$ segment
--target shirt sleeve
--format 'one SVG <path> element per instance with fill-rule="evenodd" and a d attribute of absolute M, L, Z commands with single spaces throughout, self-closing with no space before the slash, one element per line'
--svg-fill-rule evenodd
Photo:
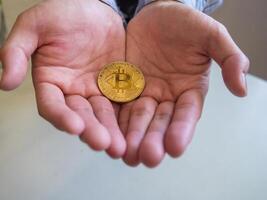
<path fill-rule="evenodd" d="M 6 29 L 6 27 L 4 15 L 2 8 L 3 10 L 2 5 L 2 1 L 0 0 L 0 46 L 2 45 L 5 39 Z"/>
<path fill-rule="evenodd" d="M 111 8 L 114 8 L 112 9 L 119 13 L 120 10 L 119 9 L 115 0 L 99 0 L 105 4 L 109 5 Z"/>
<path fill-rule="evenodd" d="M 223 4 L 223 0 L 178 0 L 177 1 L 185 4 L 193 8 L 203 12 L 206 13 L 210 13 L 217 9 L 217 8 Z M 137 7 L 136 12 L 137 13 L 145 6 L 148 4 L 153 2 L 157 0 L 139 0 L 139 3 Z"/>

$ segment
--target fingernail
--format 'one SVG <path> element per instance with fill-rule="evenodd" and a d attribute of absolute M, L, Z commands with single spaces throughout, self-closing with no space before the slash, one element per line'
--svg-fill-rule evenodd
<path fill-rule="evenodd" d="M 245 90 L 245 95 L 247 95 L 247 85 L 246 74 L 244 73 L 242 73 L 241 78 L 244 90 Z"/>
<path fill-rule="evenodd" d="M 0 61 L 0 80 L 1 82 L 2 72 L 3 72 L 2 63 Z"/>
<path fill-rule="evenodd" d="M 83 137 L 80 136 L 79 138 L 81 142 L 85 143 L 86 144 L 87 144 Z"/>

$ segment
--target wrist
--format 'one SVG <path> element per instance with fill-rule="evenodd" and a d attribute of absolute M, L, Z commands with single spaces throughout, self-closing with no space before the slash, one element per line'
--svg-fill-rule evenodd
<path fill-rule="evenodd" d="M 109 6 L 121 17 L 124 24 L 125 26 L 126 24 L 123 13 L 121 12 L 116 2 L 116 0 L 98 0 L 101 2 Z"/>

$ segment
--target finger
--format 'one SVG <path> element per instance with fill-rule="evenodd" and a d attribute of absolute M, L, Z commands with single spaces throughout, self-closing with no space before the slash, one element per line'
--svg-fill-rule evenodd
<path fill-rule="evenodd" d="M 97 151 L 105 150 L 108 149 L 111 143 L 111 139 L 109 134 L 106 128 L 99 122 L 94 114 L 91 104 L 84 98 L 80 96 L 76 95 L 66 97 L 66 101 L 68 106 L 77 113 L 83 120 L 85 124 L 85 129 L 82 134 L 81 136 L 81 140 L 86 143 L 93 149 Z"/>
<path fill-rule="evenodd" d="M 197 123 L 201 115 L 203 105 L 204 97 L 200 91 L 195 90 L 191 90 L 184 93 L 180 96 L 175 106 L 173 116 L 170 125 L 167 130 L 165 137 L 165 148 L 168 154 L 173 157 L 179 157 L 183 153 L 190 142 L 193 136 L 194 131 Z"/>
<path fill-rule="evenodd" d="M 108 100 L 104 97 L 100 96 L 95 96 L 97 97 L 93 97 L 89 98 L 89 102 L 91 103 L 93 110 L 96 116 L 99 121 L 108 131 L 111 137 L 111 144 L 107 152 L 111 157 L 115 158 L 119 158 L 123 156 L 125 152 L 126 148 L 126 143 L 124 138 L 120 130 L 115 113 L 114 109 L 110 101 Z"/>
<path fill-rule="evenodd" d="M 35 88 L 36 94 L 37 104 L 39 112 L 40 115 L 45 119 L 51 123 L 57 128 L 60 130 L 65 131 L 72 134 L 79 135 L 83 132 L 85 126 L 83 121 L 80 116 L 73 111 L 66 105 L 64 96 L 62 92 L 59 88 L 54 85 L 47 83 L 40 83 L 42 84 L 37 84 Z"/>
<path fill-rule="evenodd" d="M 127 148 L 126 153 L 124 157 L 124 161 L 129 165 L 131 166 L 135 166 L 139 164 L 140 160 L 138 154 L 139 148 L 142 140 L 145 134 L 154 115 L 157 106 L 157 102 L 154 99 L 146 97 L 144 97 L 137 100 L 136 101 L 132 107 L 131 111 L 130 116 L 129 124 L 126 137 Z"/>
<path fill-rule="evenodd" d="M 249 67 L 249 60 L 244 54 L 238 47 L 233 40 L 225 27 L 221 24 L 217 23 L 212 30 L 211 38 L 210 39 L 210 43 L 208 51 L 211 57 L 221 66 L 223 78 L 226 85 L 231 92 L 236 95 L 241 97 L 247 95 L 246 75 L 248 71 Z"/>
<path fill-rule="evenodd" d="M 37 47 L 38 41 L 38 37 L 34 18 L 30 14 L 26 12 L 18 17 L 14 26 L 10 33 L 8 38 L 3 47 L 0 51 L 0 59 L 2 63 L 3 67 L 3 72 L 2 77 L 0 83 L 0 89 L 6 90 L 10 90 L 14 89 L 20 85 L 24 79 L 26 75 L 27 71 L 28 62 L 31 56 Z"/>
<path fill-rule="evenodd" d="M 140 159 L 146 166 L 151 167 L 156 167 L 163 159 L 165 154 L 164 143 L 164 136 L 169 124 L 172 117 L 174 107 L 174 103 L 172 102 L 164 102 L 159 105 L 157 109 L 154 117 L 150 124 L 148 131 L 141 144 L 139 154 Z"/>
<path fill-rule="evenodd" d="M 128 103 L 127 103 L 121 106 L 121 109 L 119 115 L 119 125 L 122 132 L 126 137 L 126 135 L 127 131 L 129 122 L 130 114 L 131 109 L 134 103 L 135 102 L 130 102 Z"/>
<path fill-rule="evenodd" d="M 120 106 L 120 105 L 116 103 L 112 103 L 112 104 L 115 114 L 117 120 L 119 116 Z"/>

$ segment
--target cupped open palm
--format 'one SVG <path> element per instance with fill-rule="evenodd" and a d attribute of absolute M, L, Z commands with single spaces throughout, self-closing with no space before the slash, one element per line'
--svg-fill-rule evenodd
<path fill-rule="evenodd" d="M 81 139 L 90 145 L 94 150 L 104 150 L 108 149 L 108 153 L 113 157 L 119 157 L 123 155 L 125 151 L 125 141 L 118 125 L 116 113 L 119 109 L 119 105 L 113 104 L 108 100 L 102 96 L 97 86 L 96 80 L 97 76 L 103 65 L 118 60 L 125 60 L 125 32 L 122 21 L 119 15 L 108 6 L 97 0 L 86 0 L 68 1 L 49 0 L 41 3 L 26 11 L 20 15 L 2 51 L 2 59 L 6 69 L 1 84 L 1 88 L 8 90 L 17 86 L 23 80 L 26 70 L 27 60 L 32 54 L 32 62 L 33 66 L 32 70 L 38 108 L 40 114 L 59 129 L 74 134 L 80 135 Z M 10 60 L 11 56 L 14 60 Z"/>
<path fill-rule="evenodd" d="M 109 7 L 98 0 L 67 0 L 63 1 L 53 0 L 47 0 L 26 11 L 19 16 L 6 42 L 0 52 L 0 56 L 4 69 L 0 84 L 0 89 L 11 90 L 17 87 L 23 80 L 26 74 L 28 61 L 31 56 L 33 65 L 32 71 L 39 113 L 57 128 L 80 136 L 82 140 L 96 150 L 106 150 L 113 157 L 124 157 L 125 162 L 134 166 L 141 162 L 150 167 L 154 167 L 160 163 L 166 152 L 172 156 L 177 157 L 184 151 L 191 139 L 197 122 L 200 117 L 205 95 L 208 89 L 210 58 L 214 58 L 221 67 L 224 80 L 228 88 L 236 95 L 241 96 L 246 95 L 245 75 L 249 66 L 248 59 L 235 44 L 226 30 L 223 26 L 211 18 L 182 4 L 172 1 L 159 1 L 147 6 L 132 20 L 127 28 L 127 39 L 121 17 Z M 101 94 L 97 86 L 97 76 L 104 64 L 121 60 L 125 60 L 140 67 L 146 77 L 146 87 L 140 98 L 129 103 L 121 105 L 112 103 Z"/>
<path fill-rule="evenodd" d="M 212 56 L 222 67 L 225 81 L 230 90 L 237 95 L 241 96 L 245 95 L 245 88 L 243 80 L 244 73 L 248 70 L 248 60 L 242 53 L 234 43 L 224 27 L 213 19 L 204 14 L 190 8 L 182 4 L 171 1 L 159 1 L 147 6 L 130 22 L 127 31 L 127 49 L 126 60 L 140 67 L 144 74 L 146 79 L 146 87 L 140 98 L 130 103 L 123 105 L 120 112 L 120 126 L 122 130 L 126 135 L 127 149 L 124 159 L 127 164 L 134 166 L 142 162 L 148 166 L 153 167 L 159 164 L 167 151 L 171 156 L 176 157 L 182 154 L 192 138 L 193 133 L 202 111 L 203 102 L 208 89 L 209 77 L 209 70 Z"/>

